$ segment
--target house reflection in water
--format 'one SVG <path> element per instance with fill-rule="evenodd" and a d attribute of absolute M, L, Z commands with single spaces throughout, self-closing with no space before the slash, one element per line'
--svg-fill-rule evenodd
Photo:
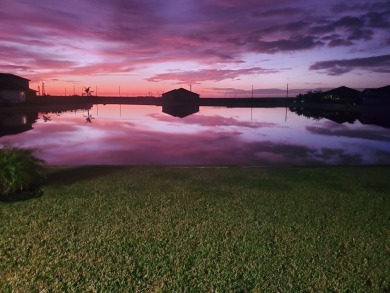
<path fill-rule="evenodd" d="M 390 128 L 390 116 L 388 113 L 386 108 L 382 109 L 362 111 L 340 111 L 326 110 L 314 108 L 292 108 L 291 106 L 290 111 L 295 113 L 299 116 L 302 116 L 316 120 L 327 119 L 340 124 L 347 123 L 353 124 L 357 121 L 363 124 L 366 124 L 380 126 L 386 128 Z"/>
<path fill-rule="evenodd" d="M 183 118 L 192 114 L 199 112 L 199 98 L 200 98 L 199 94 L 187 90 L 183 88 L 179 88 L 162 94 L 162 112 L 170 115 L 176 117 Z"/>
<path fill-rule="evenodd" d="M 388 112 L 386 111 L 370 111 L 372 112 L 364 111 L 366 112 L 361 112 L 358 119 L 362 124 L 366 124 L 380 126 L 386 128 L 390 128 L 390 116 Z"/>
<path fill-rule="evenodd" d="M 0 111 L 0 138 L 4 136 L 10 135 L 14 135 L 28 131 L 33 129 L 33 124 L 38 121 L 40 115 L 44 122 L 48 122 L 52 120 L 50 113 L 55 113 L 58 117 L 61 113 L 80 110 L 85 110 L 89 111 L 92 107 L 92 104 L 80 104 L 75 106 L 73 105 L 66 105 L 46 107 L 40 111 L 40 108 L 35 111 L 21 112 L 17 112 L 11 113 L 4 111 Z M 95 119 L 90 115 L 89 115 L 90 119 Z"/>
<path fill-rule="evenodd" d="M 11 113 L 7 114 L 2 114 L 0 118 L 0 137 L 8 135 L 12 135 L 21 133 L 33 129 L 32 125 L 38 120 L 38 113 L 30 113 L 26 114 L 18 113 Z"/>

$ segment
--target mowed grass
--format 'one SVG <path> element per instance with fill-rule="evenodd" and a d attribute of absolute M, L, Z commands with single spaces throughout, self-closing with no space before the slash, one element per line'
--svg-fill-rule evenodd
<path fill-rule="evenodd" d="M 82 168 L 51 170 L 42 197 L 10 203 L 0 203 L 0 292 L 6 292 L 221 292 L 390 292 L 390 167 L 274 168 L 242 168 L 86 167 Z"/>

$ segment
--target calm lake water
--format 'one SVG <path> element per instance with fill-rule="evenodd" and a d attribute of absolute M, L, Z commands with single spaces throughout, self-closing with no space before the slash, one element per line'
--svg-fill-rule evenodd
<path fill-rule="evenodd" d="M 278 165 L 355 165 L 390 164 L 390 127 L 389 118 L 371 114 L 352 114 L 342 115 L 335 113 L 327 114 L 328 118 L 314 119 L 301 116 L 284 108 L 247 108 L 201 107 L 198 112 L 183 118 L 175 117 L 163 112 L 161 107 L 140 105 L 94 105 L 91 109 L 60 113 L 8 114 L 0 118 L 0 143 L 8 142 L 27 147 L 38 148 L 37 155 L 51 165 L 219 165 L 245 165 L 249 166 Z"/>

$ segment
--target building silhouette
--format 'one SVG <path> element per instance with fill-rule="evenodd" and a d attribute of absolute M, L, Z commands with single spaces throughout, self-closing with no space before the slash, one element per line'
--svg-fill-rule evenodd
<path fill-rule="evenodd" d="M 183 88 L 179 88 L 162 94 L 162 111 L 165 113 L 175 117 L 183 118 L 192 114 L 199 112 L 199 102 L 200 98 L 199 94 L 187 90 Z"/>
<path fill-rule="evenodd" d="M 24 102 L 28 99 L 36 95 L 36 91 L 29 88 L 29 80 L 25 78 L 13 74 L 7 73 L 0 73 L 0 104 L 15 104 Z"/>
<path fill-rule="evenodd" d="M 344 103 L 356 105 L 356 104 L 360 104 L 361 100 L 361 95 L 360 91 L 344 86 L 343 86 L 327 91 L 322 94 L 324 100 L 331 101 L 337 103 Z"/>
<path fill-rule="evenodd" d="M 380 105 L 378 106 L 386 105 L 386 106 L 390 105 L 390 85 L 388 85 L 383 87 L 377 88 L 368 88 L 362 91 L 362 101 L 364 105 Z"/>

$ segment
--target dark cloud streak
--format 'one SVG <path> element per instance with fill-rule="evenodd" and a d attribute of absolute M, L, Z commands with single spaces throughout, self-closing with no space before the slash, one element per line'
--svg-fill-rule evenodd
<path fill-rule="evenodd" d="M 326 125 L 323 126 L 325 127 L 307 126 L 306 129 L 311 133 L 326 136 L 335 136 L 355 138 L 369 140 L 379 141 L 386 142 L 390 142 L 390 137 L 385 133 L 379 129 L 360 129 L 352 130 L 347 127 L 343 125 L 338 125 L 330 122 Z"/>
<path fill-rule="evenodd" d="M 300 50 L 305 50 L 314 48 L 323 45 L 322 41 L 317 41 L 314 37 L 310 36 L 297 36 L 289 39 L 281 39 L 281 40 L 266 42 L 268 41 L 252 41 L 251 48 L 257 52 L 273 54 L 281 52 L 288 52 Z"/>
<path fill-rule="evenodd" d="M 364 58 L 347 59 L 339 60 L 332 60 L 316 62 L 316 63 L 310 66 L 309 70 L 323 70 L 326 74 L 335 76 L 344 74 L 351 71 L 355 69 L 360 69 L 367 70 L 373 72 L 390 73 L 390 55 L 382 55 L 380 56 L 376 56 Z"/>

